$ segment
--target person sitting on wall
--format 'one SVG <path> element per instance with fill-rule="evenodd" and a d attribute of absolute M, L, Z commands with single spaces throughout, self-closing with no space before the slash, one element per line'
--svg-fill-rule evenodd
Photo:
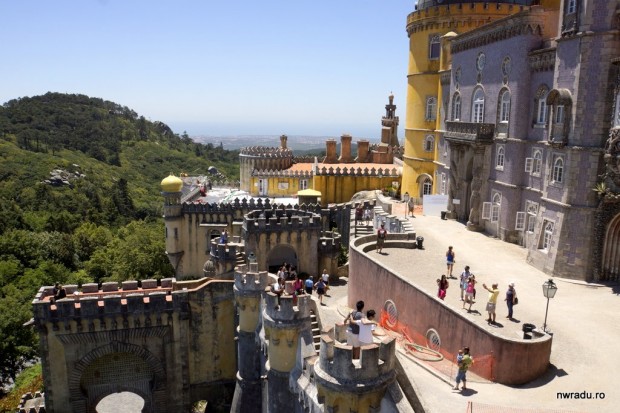
<path fill-rule="evenodd" d="M 54 295 L 54 301 L 56 301 L 64 298 L 67 296 L 65 288 L 57 283 L 57 290 L 55 294 Z"/>
<path fill-rule="evenodd" d="M 225 228 L 220 237 L 220 244 L 224 244 L 224 245 L 228 243 L 228 232 Z"/>

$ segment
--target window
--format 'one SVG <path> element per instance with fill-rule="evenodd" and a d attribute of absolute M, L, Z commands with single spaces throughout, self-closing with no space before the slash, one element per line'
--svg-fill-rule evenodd
<path fill-rule="evenodd" d="M 568 0 L 567 10 L 567 14 L 571 14 L 576 12 L 576 0 Z"/>
<path fill-rule="evenodd" d="M 472 122 L 477 123 L 482 123 L 484 119 L 484 94 L 483 90 L 479 88 L 475 92 L 473 97 L 472 106 Z"/>
<path fill-rule="evenodd" d="M 493 194 L 493 199 L 491 207 L 491 212 L 490 221 L 493 222 L 498 222 L 499 220 L 500 209 L 501 201 L 501 194 L 497 193 Z"/>
<path fill-rule="evenodd" d="M 537 105 L 536 124 L 542 125 L 546 125 L 547 115 L 547 111 L 548 109 L 546 99 L 547 99 L 548 91 L 546 88 L 543 87 L 538 90 L 537 96 Z"/>
<path fill-rule="evenodd" d="M 302 190 L 306 190 L 308 187 L 308 180 L 306 179 L 300 179 L 299 184 L 299 189 Z"/>
<path fill-rule="evenodd" d="M 505 156 L 505 150 L 504 145 L 498 145 L 496 155 L 496 169 L 498 169 L 503 170 L 504 166 Z"/>
<path fill-rule="evenodd" d="M 557 157 L 554 162 L 553 167 L 553 172 L 552 181 L 556 183 L 562 183 L 563 181 L 563 158 L 561 157 Z"/>
<path fill-rule="evenodd" d="M 432 60 L 438 60 L 440 57 L 440 36 L 438 35 L 434 35 L 430 38 L 429 45 L 429 59 Z"/>
<path fill-rule="evenodd" d="M 507 90 L 501 94 L 500 101 L 500 116 L 499 118 L 500 122 L 507 122 L 509 121 L 510 109 L 510 92 Z"/>
<path fill-rule="evenodd" d="M 527 212 L 518 212 L 516 213 L 515 230 L 519 231 L 523 231 L 525 229 L 526 213 Z"/>
<path fill-rule="evenodd" d="M 455 121 L 459 121 L 461 117 L 461 98 L 459 93 L 455 93 L 452 104 L 452 120 Z"/>
<path fill-rule="evenodd" d="M 558 105 L 556 106 L 555 117 L 555 123 L 560 124 L 564 122 L 564 106 L 562 105 Z"/>
<path fill-rule="evenodd" d="M 427 152 L 433 152 L 434 148 L 434 137 L 431 135 L 427 135 L 424 141 L 424 150 Z"/>
<path fill-rule="evenodd" d="M 527 227 L 527 231 L 531 233 L 533 233 L 535 228 L 536 222 L 536 218 L 538 211 L 538 203 L 537 203 L 530 201 L 526 201 L 526 206 L 528 218 Z"/>
<path fill-rule="evenodd" d="M 441 194 L 444 195 L 446 194 L 446 175 L 447 174 L 443 173 L 441 175 Z"/>
<path fill-rule="evenodd" d="M 423 195 L 428 195 L 432 194 L 432 182 L 430 178 L 426 178 L 423 183 Z"/>
<path fill-rule="evenodd" d="M 551 222 L 547 220 L 545 220 L 543 224 L 543 231 L 540 244 L 539 247 L 544 250 L 548 250 L 551 244 L 554 226 L 553 222 Z"/>
<path fill-rule="evenodd" d="M 425 119 L 428 121 L 433 121 L 436 119 L 437 99 L 434 97 L 428 97 L 426 101 L 426 110 Z"/>
<path fill-rule="evenodd" d="M 482 219 L 489 220 L 491 216 L 491 206 L 492 206 L 491 202 L 483 202 L 482 209 Z"/>
<path fill-rule="evenodd" d="M 539 150 L 534 150 L 533 159 L 532 171 L 531 171 L 533 175 L 540 176 L 541 172 L 542 158 L 542 152 Z"/>

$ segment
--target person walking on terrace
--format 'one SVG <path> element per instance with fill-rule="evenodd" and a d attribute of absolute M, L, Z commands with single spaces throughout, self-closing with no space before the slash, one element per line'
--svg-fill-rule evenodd
<path fill-rule="evenodd" d="M 468 312 L 471 312 L 471 308 L 473 303 L 475 302 L 474 299 L 475 284 L 476 284 L 475 276 L 472 274 L 467 281 L 467 285 L 465 291 L 465 299 L 463 303 L 463 307 L 462 308 L 464 309 L 466 304 L 469 304 Z"/>
<path fill-rule="evenodd" d="M 363 316 L 364 301 L 359 300 L 356 304 L 356 310 L 351 312 L 345 319 L 344 323 L 347 327 L 347 345 L 352 346 L 353 359 L 358 359 L 360 352 L 360 347 L 359 336 L 360 330 L 359 325 L 350 322 L 360 320 L 364 317 Z"/>
<path fill-rule="evenodd" d="M 513 308 L 514 304 L 518 303 L 516 291 L 514 287 L 515 286 L 514 282 L 511 282 L 508 287 L 508 290 L 506 291 L 505 300 L 507 304 L 508 310 L 508 314 L 507 318 L 511 320 L 513 319 Z"/>
<path fill-rule="evenodd" d="M 489 293 L 488 300 L 486 307 L 486 311 L 488 312 L 489 317 L 487 320 L 489 324 L 495 324 L 496 320 L 496 307 L 497 299 L 499 295 L 498 283 L 492 284 L 492 288 L 488 288 L 485 283 L 483 286 Z"/>
<path fill-rule="evenodd" d="M 385 228 L 385 224 L 386 223 L 382 222 L 377 232 L 377 249 L 378 253 L 382 254 L 382 249 L 384 245 L 385 239 L 387 235 L 387 231 Z"/>
<path fill-rule="evenodd" d="M 437 279 L 438 291 L 438 297 L 442 300 L 444 300 L 446 296 L 447 290 L 449 286 L 449 283 L 444 273 L 441 277 L 441 279 Z"/>
<path fill-rule="evenodd" d="M 459 350 L 459 355 L 457 358 L 458 368 L 458 372 L 456 378 L 456 382 L 454 390 L 459 390 L 459 385 L 462 380 L 463 383 L 462 390 L 466 390 L 466 374 L 469 368 L 473 363 L 473 359 L 470 355 L 469 347 L 464 347 L 462 351 L 462 358 Z"/>
<path fill-rule="evenodd" d="M 464 301 L 464 294 L 467 287 L 468 282 L 469 278 L 473 275 L 470 271 L 470 267 L 469 266 L 465 266 L 464 271 L 461 273 L 459 282 L 460 290 L 460 297 L 461 301 Z"/>
<path fill-rule="evenodd" d="M 449 246 L 447 251 L 446 254 L 447 274 L 448 278 L 453 278 L 452 274 L 453 270 L 453 267 L 455 263 L 455 253 L 452 246 Z"/>

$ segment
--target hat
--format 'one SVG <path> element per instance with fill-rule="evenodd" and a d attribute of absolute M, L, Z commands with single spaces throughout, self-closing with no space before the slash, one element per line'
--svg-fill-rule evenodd
<path fill-rule="evenodd" d="M 513 282 L 509 283 L 510 288 L 511 287 L 514 287 L 516 285 L 514 284 L 516 283 Z"/>
<path fill-rule="evenodd" d="M 381 224 L 381 226 L 384 226 L 385 225 L 385 221 L 382 221 Z"/>

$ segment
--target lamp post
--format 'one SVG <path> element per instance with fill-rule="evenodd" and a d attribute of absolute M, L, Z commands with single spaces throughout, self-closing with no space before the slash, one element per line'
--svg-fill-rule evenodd
<path fill-rule="evenodd" d="M 405 193 L 403 196 L 403 201 L 405 205 L 405 217 L 408 221 L 408 202 L 410 198 L 410 195 L 406 191 Z"/>
<path fill-rule="evenodd" d="M 558 288 L 552 279 L 547 280 L 542 286 L 544 295 L 547 299 L 547 303 L 543 328 L 543 330 L 546 334 L 546 325 L 548 310 L 549 303 L 549 299 L 554 298 Z"/>

